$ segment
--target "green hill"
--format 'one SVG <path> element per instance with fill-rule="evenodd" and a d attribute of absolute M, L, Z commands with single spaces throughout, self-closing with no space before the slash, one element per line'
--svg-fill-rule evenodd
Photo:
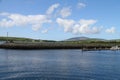
<path fill-rule="evenodd" d="M 13 37 L 0 37 L 0 41 L 8 41 L 6 40 L 11 41 L 31 41 L 34 40 L 29 38 L 25 38 Z"/>
<path fill-rule="evenodd" d="M 28 42 L 57 42 L 53 40 L 46 40 L 34 39 L 28 38 L 16 37 L 0 37 L 0 41 L 15 41 Z"/>
<path fill-rule="evenodd" d="M 74 38 L 70 38 L 66 40 L 63 41 L 81 41 L 88 42 L 95 41 L 93 42 L 103 41 L 107 41 L 104 39 L 94 38 L 82 37 L 72 37 Z"/>

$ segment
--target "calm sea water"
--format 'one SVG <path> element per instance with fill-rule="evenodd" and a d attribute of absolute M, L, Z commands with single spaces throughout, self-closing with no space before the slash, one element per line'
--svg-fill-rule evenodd
<path fill-rule="evenodd" d="M 120 51 L 87 51 L 83 52 L 80 50 L 12 50 L 0 49 L 0 80 L 120 80 Z"/>

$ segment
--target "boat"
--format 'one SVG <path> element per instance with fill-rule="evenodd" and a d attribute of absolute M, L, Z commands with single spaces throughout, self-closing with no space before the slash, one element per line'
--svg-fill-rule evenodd
<path fill-rule="evenodd" d="M 109 49 L 112 50 L 120 50 L 120 48 L 117 46 L 113 46 Z"/>

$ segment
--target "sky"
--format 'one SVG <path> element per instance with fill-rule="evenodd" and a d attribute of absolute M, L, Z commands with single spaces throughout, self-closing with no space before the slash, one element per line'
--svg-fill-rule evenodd
<path fill-rule="evenodd" d="M 9 35 L 9 36 L 16 37 L 23 37 L 36 39 L 51 40 L 62 40 L 74 37 L 79 37 L 83 36 L 93 38 L 112 39 L 120 39 L 120 0 L 0 0 L 0 36 L 6 36 L 8 31 Z"/>

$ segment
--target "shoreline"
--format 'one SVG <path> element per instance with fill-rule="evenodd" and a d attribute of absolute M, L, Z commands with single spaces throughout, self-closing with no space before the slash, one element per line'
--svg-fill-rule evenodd
<path fill-rule="evenodd" d="M 71 44 L 57 43 L 48 43 L 44 42 L 46 43 L 8 43 L 0 44 L 0 48 L 3 49 L 16 49 L 27 50 L 31 50 L 29 49 L 33 50 L 37 50 L 40 49 L 38 50 L 47 49 L 80 49 L 84 51 L 100 50 L 111 50 L 109 49 L 113 46 L 107 45 L 94 45 L 90 44 L 92 45 L 88 44 L 90 45 L 84 44 Z"/>

